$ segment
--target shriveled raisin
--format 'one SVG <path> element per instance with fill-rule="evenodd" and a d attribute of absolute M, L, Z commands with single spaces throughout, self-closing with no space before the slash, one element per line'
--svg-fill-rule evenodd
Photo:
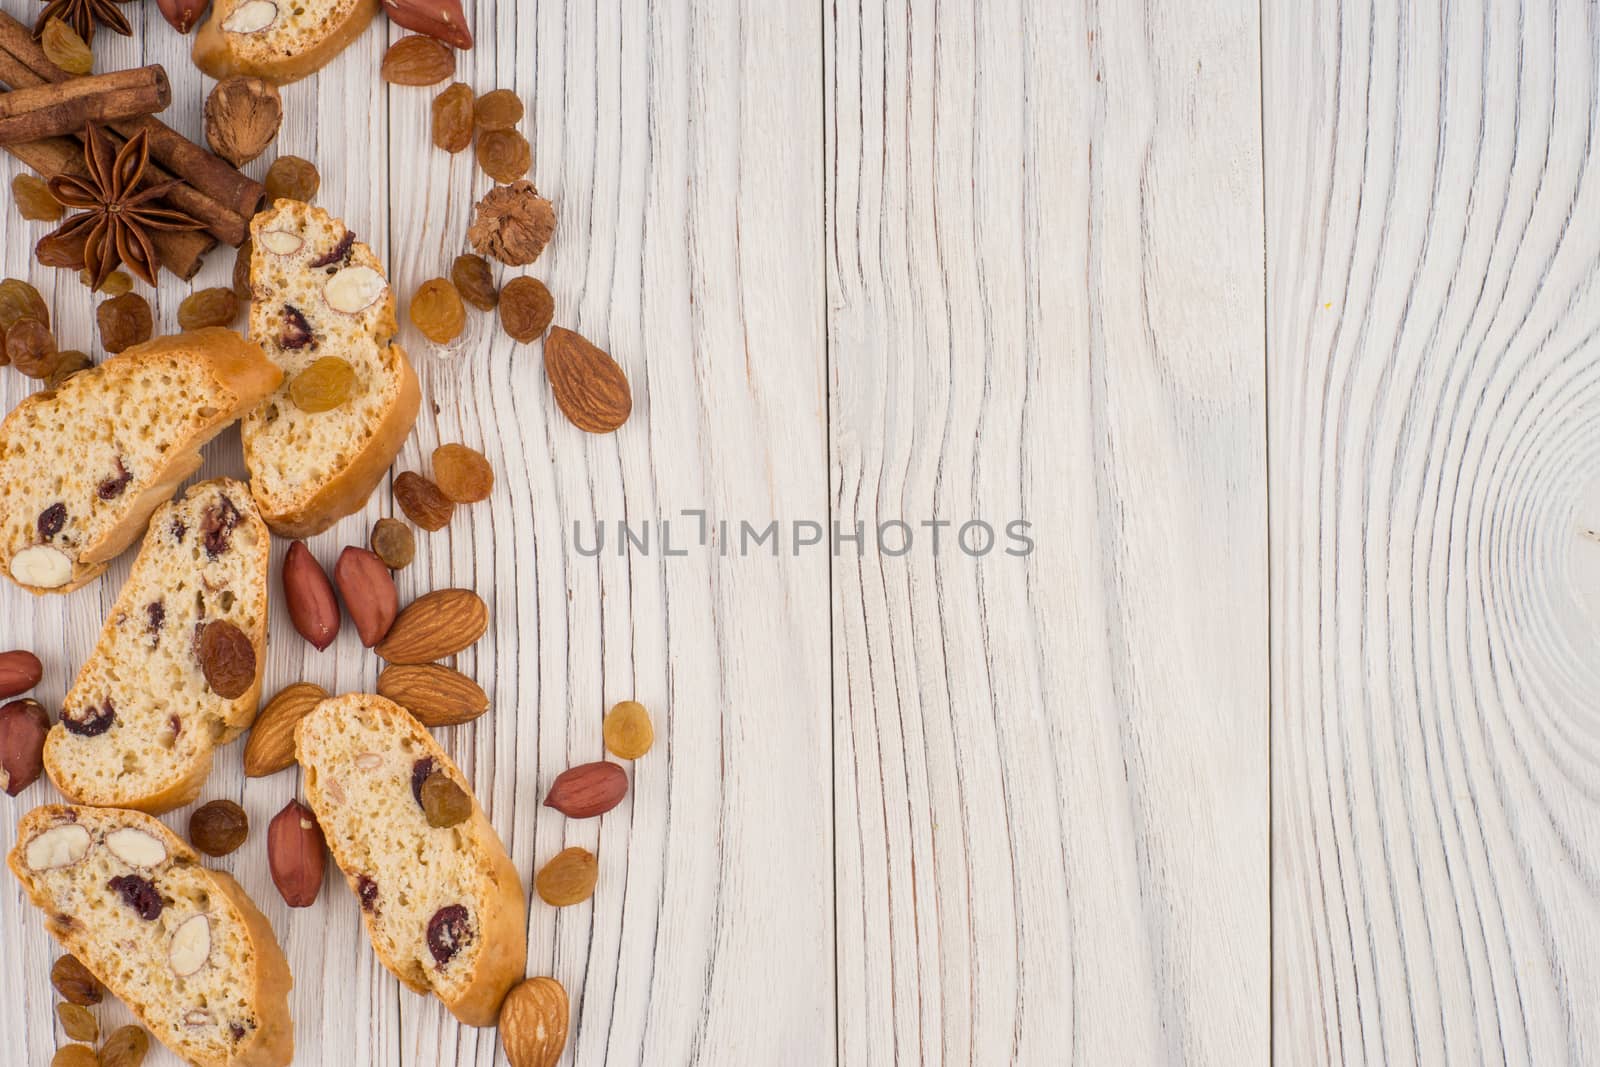
<path fill-rule="evenodd" d="M 363 910 L 369 912 L 375 912 L 378 895 L 378 885 L 373 879 L 366 875 L 359 875 L 357 888 L 358 894 Z"/>
<path fill-rule="evenodd" d="M 528 172 L 532 165 L 531 147 L 521 133 L 511 129 L 496 129 L 487 131 L 478 138 L 476 153 L 478 164 L 485 174 L 504 185 L 522 179 Z"/>
<path fill-rule="evenodd" d="M 183 330 L 194 330 L 206 327 L 230 325 L 238 315 L 239 300 L 231 288 L 216 287 L 205 289 L 192 293 L 181 302 L 178 312 L 178 323 Z"/>
<path fill-rule="evenodd" d="M 253 251 L 253 243 L 248 237 L 237 251 L 232 274 L 232 289 L 236 297 L 241 301 L 248 301 L 254 298 L 250 285 L 250 268 Z"/>
<path fill-rule="evenodd" d="M 132 290 L 132 278 L 124 271 L 113 271 L 96 290 L 94 283 L 94 275 L 86 268 L 77 275 L 81 283 L 92 290 L 111 297 L 119 296 Z"/>
<path fill-rule="evenodd" d="M 282 309 L 283 322 L 278 339 L 279 347 L 290 350 L 298 350 L 315 344 L 315 337 L 308 322 L 303 313 L 293 306 L 285 304 Z"/>
<path fill-rule="evenodd" d="M 130 1024 L 119 1028 L 110 1035 L 102 1047 L 100 1055 L 100 1067 L 141 1067 L 148 1053 L 150 1040 L 147 1032 L 139 1026 Z"/>
<path fill-rule="evenodd" d="M 130 292 L 103 302 L 97 307 L 96 314 L 102 345 L 108 352 L 117 353 L 150 339 L 153 329 L 153 315 L 149 304 L 142 296 Z"/>
<path fill-rule="evenodd" d="M 0 367 L 10 363 L 9 356 L 4 352 L 3 334 L 20 321 L 27 319 L 36 319 L 48 327 L 50 323 L 49 311 L 36 289 L 28 283 L 17 279 L 8 278 L 0 282 Z"/>
<path fill-rule="evenodd" d="M 439 94 L 432 103 L 432 138 L 435 146 L 452 154 L 462 151 L 471 144 L 474 128 L 474 93 L 469 85 L 457 81 Z"/>
<path fill-rule="evenodd" d="M 426 936 L 430 952 L 441 969 L 449 963 L 473 938 L 469 912 L 463 905 L 451 905 L 437 911 L 429 922 Z"/>
<path fill-rule="evenodd" d="M 93 1042 L 98 1040 L 99 1034 L 98 1024 L 93 1014 L 85 1007 L 71 1003 L 61 1003 L 56 1006 L 56 1013 L 62 1027 L 67 1036 L 75 1041 Z"/>
<path fill-rule="evenodd" d="M 420 35 L 410 35 L 397 40 L 386 52 L 380 66 L 380 76 L 384 82 L 397 85 L 428 86 L 436 84 L 451 76 L 455 70 L 455 58 L 451 49 L 436 39 Z"/>
<path fill-rule="evenodd" d="M 190 839 L 196 848 L 210 856 L 219 857 L 230 854 L 243 844 L 248 835 L 249 823 L 247 814 L 240 805 L 230 800 L 215 800 L 200 807 L 190 815 L 188 830 Z"/>
<path fill-rule="evenodd" d="M 580 847 L 571 847 L 559 853 L 540 869 L 535 878 L 535 887 L 538 894 L 546 903 L 559 907 L 580 903 L 592 897 L 598 878 L 598 862 L 594 854 Z"/>
<path fill-rule="evenodd" d="M 267 199 L 272 200 L 284 198 L 310 203 L 320 187 L 320 175 L 314 164 L 303 158 L 290 155 L 281 155 L 271 164 L 264 179 Z"/>
<path fill-rule="evenodd" d="M 524 104 L 514 91 L 503 89 L 496 89 L 477 99 L 475 110 L 476 125 L 483 130 L 509 129 L 516 126 L 521 120 L 524 114 Z"/>
<path fill-rule="evenodd" d="M 513 279 L 503 287 L 500 297 L 500 314 L 502 325 L 508 335 L 518 342 L 529 343 L 541 336 L 552 322 L 555 308 L 552 294 L 540 280 L 529 277 L 519 277 Z"/>
<path fill-rule="evenodd" d="M 484 257 L 471 253 L 458 256 L 454 262 L 451 274 L 452 280 L 463 300 L 479 310 L 492 311 L 499 302 L 499 294 L 490 265 Z"/>
<path fill-rule="evenodd" d="M 100 1003 L 104 999 L 105 988 L 95 975 L 75 956 L 67 954 L 57 958 L 51 969 L 51 984 L 66 1001 L 77 1005 L 92 1006 Z"/>
<path fill-rule="evenodd" d="M 422 809 L 430 826 L 436 828 L 447 828 L 457 825 L 470 817 L 472 813 L 472 798 L 446 774 L 436 770 L 423 782 L 420 792 Z"/>
<path fill-rule="evenodd" d="M 57 353 L 55 363 L 45 383 L 51 388 L 57 387 L 74 374 L 91 367 L 93 363 L 88 354 L 75 350 L 62 350 Z"/>
<path fill-rule="evenodd" d="M 40 37 L 40 45 L 49 61 L 72 75 L 88 75 L 93 67 L 93 55 L 89 46 L 78 32 L 62 19 L 53 17 L 45 25 Z"/>
<path fill-rule="evenodd" d="M 152 882 L 139 875 L 128 874 L 114 877 L 109 881 L 109 887 L 120 895 L 125 903 L 137 914 L 146 921 L 154 921 L 159 917 L 164 907 L 164 901 Z"/>
<path fill-rule="evenodd" d="M 419 806 L 422 804 L 421 788 L 429 776 L 433 774 L 437 765 L 434 757 L 428 756 L 418 760 L 413 764 L 411 779 L 411 788 Z"/>
<path fill-rule="evenodd" d="M 32 221 L 56 221 L 63 215 L 64 208 L 49 191 L 47 183 L 32 174 L 19 174 L 13 178 L 11 185 L 13 200 L 23 218 Z"/>
<path fill-rule="evenodd" d="M 41 380 L 47 378 L 54 369 L 57 353 L 56 342 L 49 328 L 35 318 L 18 321 L 5 332 L 4 346 L 10 360 L 20 372 L 29 377 Z"/>
<path fill-rule="evenodd" d="M 424 282 L 413 297 L 408 310 L 409 318 L 427 338 L 437 344 L 447 344 L 460 336 L 465 324 L 465 311 L 461 298 L 454 285 L 445 279 L 434 278 Z"/>
<path fill-rule="evenodd" d="M 127 468 L 123 456 L 119 455 L 115 458 L 116 470 L 98 483 L 97 490 L 97 496 L 103 501 L 108 501 L 116 499 L 122 495 L 128 485 L 132 481 L 133 475 Z"/>
<path fill-rule="evenodd" d="M 385 517 L 376 522 L 370 536 L 370 549 L 392 570 L 403 569 L 413 561 L 415 553 L 415 538 L 408 526 L 396 519 Z"/>
<path fill-rule="evenodd" d="M 631 760 L 637 759 L 647 753 L 653 745 L 654 737 L 653 725 L 644 706 L 636 701 L 622 701 L 613 707 L 603 721 L 603 737 L 607 749 L 619 758 Z"/>
<path fill-rule="evenodd" d="M 57 1049 L 50 1062 L 50 1067 L 99 1067 L 101 1061 L 92 1047 L 84 1044 L 68 1044 Z"/>
<path fill-rule="evenodd" d="M 432 456 L 433 479 L 445 496 L 457 503 L 473 503 L 489 499 L 494 483 L 494 471 L 488 460 L 480 453 L 463 445 L 451 443 L 438 446 Z"/>
<path fill-rule="evenodd" d="M 68 514 L 65 503 L 59 501 L 49 506 L 41 512 L 36 521 L 36 525 L 41 541 L 48 541 L 54 538 L 64 527 Z"/>
<path fill-rule="evenodd" d="M 354 368 L 346 361 L 337 357 L 321 357 L 295 377 L 290 386 L 290 397 L 305 412 L 319 413 L 333 410 L 348 402 L 355 390 L 356 376 Z"/>
<path fill-rule="evenodd" d="M 255 650 L 248 637 L 235 624 L 222 620 L 213 620 L 203 625 L 200 635 L 197 654 L 205 681 L 217 695 L 227 700 L 234 700 L 248 692 L 256 680 L 257 658 Z"/>
<path fill-rule="evenodd" d="M 446 526 L 453 515 L 455 504 L 443 494 L 433 482 L 414 472 L 408 471 L 399 475 L 395 480 L 393 489 L 396 501 L 407 516 L 418 526 L 429 531 L 438 531 Z"/>

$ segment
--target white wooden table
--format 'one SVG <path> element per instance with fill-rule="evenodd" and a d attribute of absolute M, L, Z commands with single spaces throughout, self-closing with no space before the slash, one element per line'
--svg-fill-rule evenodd
<path fill-rule="evenodd" d="M 565 845 L 596 849 L 602 877 L 592 905 L 531 909 L 529 971 L 558 976 L 573 996 L 569 1063 L 663 1065 L 1600 1062 L 1600 479 L 1600 165 L 1600 16 L 1586 0 L 1288 0 L 478 1 L 461 79 L 522 94 L 538 184 L 558 203 L 558 238 L 533 270 L 557 294 L 558 319 L 611 349 L 633 380 L 634 419 L 613 438 L 586 438 L 553 409 L 536 348 L 515 346 L 483 315 L 448 353 L 404 328 L 429 401 L 396 470 L 415 469 L 444 440 L 482 447 L 501 474 L 495 495 L 422 544 L 401 593 L 468 585 L 492 602 L 492 630 L 459 664 L 492 693 L 491 715 L 440 736 L 469 773 L 524 876 Z M 374 73 L 393 28 L 378 26 L 320 75 L 289 89 L 280 149 L 318 161 L 327 205 L 384 253 L 400 293 L 449 268 L 486 178 L 426 144 L 429 90 L 381 88 Z M 202 797 L 240 799 L 257 829 L 227 867 L 265 907 L 294 969 L 299 1063 L 405 1065 L 502 1063 L 494 1032 L 464 1029 L 374 965 L 351 895 L 333 878 L 313 909 L 287 910 L 266 875 L 264 825 L 297 789 L 294 773 L 245 782 L 235 748 L 224 753 Z M 0 1032 L 6 1064 L 46 1064 L 53 1049 L 48 938 L 10 879 L 0 893 Z M 624 805 L 600 821 L 570 822 L 538 804 L 557 771 L 600 756 L 603 710 L 629 696 L 655 711 L 659 738 Z M 126 559 L 93 589 L 43 602 L 0 588 L 0 647 L 35 647 L 49 666 L 39 697 L 58 703 L 128 569 Z M 336 691 L 372 687 L 378 664 L 349 631 L 318 655 L 274 615 L 267 689 L 306 679 Z M 179 98 L 168 121 L 195 135 L 206 84 L 149 3 L 132 42 L 101 35 L 101 68 L 165 62 Z M 33 278 L 51 299 L 63 345 L 93 349 L 91 301 L 77 281 L 30 264 L 38 228 L 0 212 L 6 273 Z M 383 493 L 312 546 L 327 561 L 393 507 Z M 811 524 L 867 532 L 864 545 L 792 547 Z M 1 805 L 0 848 L 23 810 L 55 797 L 46 782 Z M 989 554 L 968 556 L 954 538 L 969 519 L 1002 531 Z M 741 551 L 739 528 L 778 519 L 784 546 Z M 615 553 L 617 521 L 652 526 L 651 550 Z M 242 472 L 233 436 L 214 447 L 204 475 Z M 1009 521 L 1030 522 L 1031 554 L 1006 555 Z M 233 256 L 222 250 L 194 284 L 225 284 Z M 167 282 L 157 302 L 166 329 L 187 287 Z M 8 408 L 29 384 L 7 370 L 0 384 Z"/>

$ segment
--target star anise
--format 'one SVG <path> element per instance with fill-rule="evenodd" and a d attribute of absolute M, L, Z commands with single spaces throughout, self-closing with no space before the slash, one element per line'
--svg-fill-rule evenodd
<path fill-rule="evenodd" d="M 150 232 L 200 229 L 203 224 L 186 214 L 152 203 L 179 183 L 176 179 L 138 188 L 149 161 L 148 132 L 143 130 L 116 151 L 97 125 L 87 128 L 84 150 L 87 178 L 63 173 L 49 181 L 49 190 L 63 206 L 84 210 L 41 239 L 35 253 L 41 263 L 53 266 L 87 268 L 94 280 L 93 288 L 97 290 L 120 264 L 151 285 L 155 284 L 158 261 L 150 237 Z"/>
<path fill-rule="evenodd" d="M 103 24 L 124 36 L 131 36 L 132 30 L 128 20 L 113 0 L 46 0 L 46 6 L 33 27 L 33 36 L 39 39 L 47 22 L 53 17 L 59 17 L 69 25 L 88 43 L 92 43 L 97 24 Z"/>

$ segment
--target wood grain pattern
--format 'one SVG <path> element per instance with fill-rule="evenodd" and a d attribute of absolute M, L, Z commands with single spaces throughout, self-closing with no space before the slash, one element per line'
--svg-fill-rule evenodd
<path fill-rule="evenodd" d="M 1600 316 L 1594 288 L 1600 240 L 1593 224 L 1597 21 L 1593 4 L 1556 2 L 1403 6 L 1317 2 L 1264 8 L 1272 460 L 1275 1057 L 1283 1063 L 1586 1062 L 1600 1046 L 1599 810 L 1596 797 L 1596 415 L 1593 343 Z"/>
<path fill-rule="evenodd" d="M 900 519 L 917 529 L 912 552 L 848 551 L 834 563 L 834 603 L 840 1063 L 1262 1063 L 1268 1042 L 1265 462 L 1257 17 L 1254 3 L 1114 4 L 1011 1 L 930 5 L 871 2 L 831 5 L 826 29 L 832 489 L 835 516 L 846 530 Z M 1028 518 L 1037 549 L 1025 558 L 958 551 L 960 524 Z M 924 521 L 952 522 L 939 552 Z"/>

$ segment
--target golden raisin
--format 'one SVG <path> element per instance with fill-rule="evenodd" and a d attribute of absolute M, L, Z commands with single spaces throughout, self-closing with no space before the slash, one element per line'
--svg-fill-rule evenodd
<path fill-rule="evenodd" d="M 420 802 L 429 825 L 436 828 L 446 828 L 457 825 L 470 817 L 472 813 L 472 798 L 446 774 L 436 770 L 423 781 L 419 792 Z"/>
<path fill-rule="evenodd" d="M 458 256 L 452 267 L 452 280 L 463 300 L 481 311 L 492 311 L 498 303 L 499 293 L 494 281 L 492 270 L 486 259 L 479 255 L 469 253 Z"/>
<path fill-rule="evenodd" d="M 354 368 L 344 359 L 329 356 L 318 359 L 295 377 L 290 386 L 290 398 L 305 412 L 318 413 L 334 410 L 349 401 L 355 390 L 356 376 Z"/>
<path fill-rule="evenodd" d="M 390 570 L 399 570 L 409 565 L 415 557 L 415 538 L 408 526 L 396 519 L 385 517 L 376 522 L 370 536 L 370 548 Z"/>
<path fill-rule="evenodd" d="M 49 375 L 45 380 L 49 388 L 55 388 L 72 375 L 93 366 L 92 361 L 87 354 L 76 350 L 62 350 L 57 353 L 55 363 Z"/>
<path fill-rule="evenodd" d="M 471 144 L 474 130 L 473 90 L 466 83 L 456 82 L 439 94 L 432 103 L 432 139 L 436 147 L 451 153 L 461 152 Z"/>
<path fill-rule="evenodd" d="M 76 1041 L 95 1042 L 99 1035 L 98 1023 L 93 1015 L 86 1007 L 68 1002 L 56 1004 L 56 1012 L 61 1025 L 68 1037 Z"/>
<path fill-rule="evenodd" d="M 96 976 L 79 960 L 74 955 L 66 954 L 57 959 L 51 968 L 51 984 L 66 1001 L 76 1005 L 91 1006 L 98 1004 L 103 1000 L 105 989 Z"/>
<path fill-rule="evenodd" d="M 520 277 L 510 280 L 500 293 L 500 314 L 502 325 L 508 335 L 518 342 L 529 343 L 541 336 L 552 322 L 555 308 L 552 294 L 540 280 L 528 277 Z"/>
<path fill-rule="evenodd" d="M 87 268 L 79 272 L 78 276 L 81 283 L 93 291 L 101 293 L 107 296 L 119 296 L 130 291 L 132 287 L 132 277 L 125 272 L 121 271 L 113 271 L 97 289 L 94 288 L 94 276 Z"/>
<path fill-rule="evenodd" d="M 653 745 L 654 737 L 653 725 L 645 708 L 637 701 L 623 701 L 614 706 L 604 719 L 603 734 L 605 745 L 612 754 L 622 759 L 635 760 L 646 754 Z"/>
<path fill-rule="evenodd" d="M 456 503 L 474 503 L 489 499 L 495 479 L 492 466 L 481 453 L 460 444 L 444 444 L 435 449 L 432 458 L 434 480 L 443 494 Z"/>
<path fill-rule="evenodd" d="M 60 18 L 52 17 L 46 24 L 40 37 L 40 46 L 51 63 L 72 75 L 85 75 L 91 72 L 93 65 L 93 55 L 89 46 L 73 27 Z"/>
<path fill-rule="evenodd" d="M 524 112 L 524 105 L 514 91 L 503 89 L 497 89 L 486 94 L 478 99 L 475 106 L 476 125 L 483 130 L 509 129 L 515 127 L 522 119 Z"/>
<path fill-rule="evenodd" d="M 100 1061 L 92 1047 L 81 1044 L 69 1044 L 59 1048 L 51 1059 L 50 1067 L 99 1067 Z"/>
<path fill-rule="evenodd" d="M 413 35 L 403 37 L 390 46 L 383 58 L 380 68 L 380 76 L 385 83 L 412 86 L 428 86 L 436 84 L 451 76 L 455 70 L 455 60 L 453 51 L 440 41 L 427 36 Z"/>
<path fill-rule="evenodd" d="M 535 886 L 540 897 L 547 903 L 557 907 L 573 905 L 589 899 L 593 894 L 598 878 L 598 862 L 594 854 L 580 847 L 571 847 L 554 856 L 536 875 Z"/>
<path fill-rule="evenodd" d="M 486 132 L 477 139 L 477 159 L 480 167 L 486 174 L 500 183 L 507 184 L 522 178 L 528 173 L 532 163 L 531 148 L 525 137 L 514 129 L 495 129 Z"/>
<path fill-rule="evenodd" d="M 98 304 L 96 313 L 102 346 L 109 352 L 119 353 L 132 346 L 150 339 L 153 329 L 153 316 L 149 303 L 140 295 L 130 292 Z"/>
<path fill-rule="evenodd" d="M 192 293 L 182 301 L 178 310 L 178 323 L 183 330 L 194 330 L 206 327 L 230 325 L 238 315 L 240 301 L 231 288 L 216 287 L 202 290 Z"/>
<path fill-rule="evenodd" d="M 149 1035 L 144 1029 L 136 1025 L 126 1025 L 119 1028 L 110 1035 L 101 1050 L 100 1067 L 141 1067 L 149 1049 Z"/>
<path fill-rule="evenodd" d="M 414 472 L 407 471 L 396 477 L 393 488 L 395 498 L 404 513 L 418 526 L 431 532 L 440 530 L 448 524 L 453 515 L 455 504 L 445 496 L 433 482 Z"/>
<path fill-rule="evenodd" d="M 289 155 L 281 155 L 271 164 L 264 179 L 266 194 L 269 201 L 284 198 L 310 203 L 320 187 L 320 175 L 314 164 L 300 157 Z"/>
<path fill-rule="evenodd" d="M 49 377 L 55 366 L 57 355 L 56 342 L 50 330 L 35 318 L 18 321 L 5 334 L 4 347 L 13 365 L 24 375 L 41 380 Z"/>
<path fill-rule="evenodd" d="M 435 278 L 424 282 L 412 299 L 408 312 L 410 319 L 427 338 L 438 344 L 447 344 L 460 336 L 465 324 L 465 310 L 456 287 L 447 280 Z"/>
<path fill-rule="evenodd" d="M 23 218 L 32 221 L 56 221 L 63 215 L 64 208 L 49 191 L 47 183 L 33 174 L 19 174 L 13 178 L 11 186 L 14 202 Z"/>
<path fill-rule="evenodd" d="M 253 245 L 251 239 L 247 238 L 237 251 L 232 274 L 232 288 L 235 295 L 240 301 L 249 301 L 253 299 L 253 293 L 250 284 L 250 271 Z"/>

